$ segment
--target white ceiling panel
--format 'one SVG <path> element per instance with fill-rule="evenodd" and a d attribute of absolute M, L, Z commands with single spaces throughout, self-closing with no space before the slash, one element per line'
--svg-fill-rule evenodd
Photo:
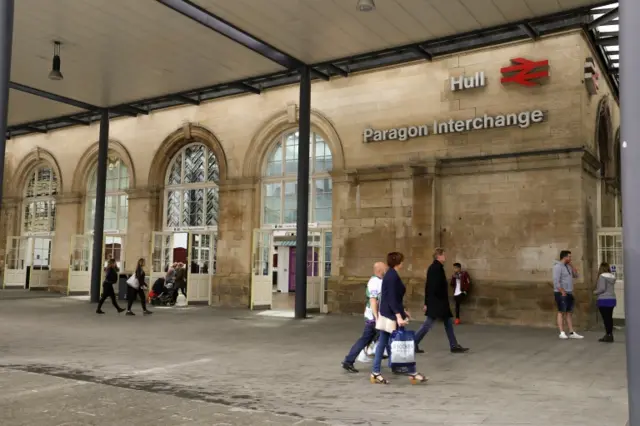
<path fill-rule="evenodd" d="M 258 38 L 307 63 L 315 63 L 398 46 L 500 25 L 519 20 L 550 14 L 577 7 L 596 4 L 599 0 L 375 0 L 376 10 L 366 13 L 356 11 L 356 0 L 195 0 L 196 4 L 241 28 Z"/>
<path fill-rule="evenodd" d="M 9 95 L 9 122 L 11 125 L 22 124 L 55 117 L 64 116 L 85 111 L 77 108 L 14 90 L 10 90 Z"/>
<path fill-rule="evenodd" d="M 100 106 L 107 106 L 220 83 L 281 70 L 280 66 L 175 12 L 153 0 L 19 0 L 16 4 L 12 74 L 12 80 L 17 82 Z M 61 53 L 63 81 L 53 81 L 48 79 L 53 53 L 53 40 L 60 40 L 62 44 Z"/>

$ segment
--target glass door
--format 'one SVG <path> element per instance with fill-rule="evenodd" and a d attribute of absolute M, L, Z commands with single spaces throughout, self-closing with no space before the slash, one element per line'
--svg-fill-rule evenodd
<path fill-rule="evenodd" d="M 71 239 L 70 262 L 67 294 L 89 294 L 90 290 L 91 272 L 91 255 L 93 243 L 93 237 L 90 235 L 73 235 Z"/>
<path fill-rule="evenodd" d="M 5 267 L 3 288 L 26 288 L 27 268 L 26 256 L 27 250 L 27 245 L 28 241 L 26 237 L 8 237 L 6 254 L 5 257 Z"/>
<path fill-rule="evenodd" d="M 306 272 L 307 276 L 307 309 L 315 311 L 320 311 L 324 304 L 322 300 L 324 295 L 324 283 L 321 272 L 323 265 L 323 248 L 322 232 L 321 231 L 308 233 Z"/>
<path fill-rule="evenodd" d="M 31 241 L 31 254 L 29 288 L 32 289 L 47 289 L 49 284 L 52 247 L 52 239 L 49 237 L 34 237 L 30 239 Z"/>
<path fill-rule="evenodd" d="M 271 309 L 273 293 L 272 276 L 272 272 L 270 267 L 271 261 L 272 231 L 255 229 L 253 233 L 252 250 L 252 272 L 251 295 L 251 309 Z"/>
<path fill-rule="evenodd" d="M 156 280 L 159 278 L 164 278 L 169 268 L 173 262 L 174 253 L 173 252 L 174 234 L 171 232 L 154 232 L 152 238 L 151 258 L 150 277 L 149 287 L 151 288 Z"/>
<path fill-rule="evenodd" d="M 193 232 L 189 234 L 189 241 L 188 248 L 189 256 L 187 266 L 187 299 L 188 303 L 205 303 L 210 304 L 211 290 L 211 278 L 215 271 L 215 258 L 217 237 L 215 233 L 211 232 L 207 233 Z"/>

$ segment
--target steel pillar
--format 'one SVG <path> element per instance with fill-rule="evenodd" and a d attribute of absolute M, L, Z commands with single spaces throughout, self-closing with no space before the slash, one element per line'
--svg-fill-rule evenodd
<path fill-rule="evenodd" d="M 14 14 L 14 0 L 0 0 L 0 136 L 0 206 L 2 205 L 3 195 L 4 170 L 6 146 L 6 133 L 8 121 L 9 99 L 9 89 L 12 54 L 12 49 Z"/>
<path fill-rule="evenodd" d="M 307 262 L 308 240 L 309 202 L 309 174 L 310 162 L 309 155 L 311 131 L 310 127 L 311 109 L 311 74 L 309 66 L 300 67 L 300 83 L 299 124 L 297 194 L 297 216 L 296 239 L 296 260 L 295 319 L 306 319 L 307 311 Z"/>
<path fill-rule="evenodd" d="M 621 104 L 621 139 L 623 219 L 623 237 L 625 276 L 625 311 L 626 333 L 627 369 L 629 405 L 629 426 L 640 426 L 640 311 L 638 307 L 640 303 L 640 192 L 637 187 L 640 179 L 640 121 L 636 118 L 640 112 L 640 83 L 635 72 L 640 68 L 640 57 L 637 53 L 635 45 L 640 37 L 640 3 L 636 0 L 620 0 L 619 5 L 620 46 L 621 88 L 620 94 Z"/>
<path fill-rule="evenodd" d="M 101 113 L 99 142 L 98 153 L 97 176 L 96 201 L 93 238 L 93 247 L 91 277 L 91 302 L 94 303 L 98 302 L 100 295 L 102 272 L 104 264 L 103 253 L 104 219 L 106 188 L 109 130 L 109 113 L 107 109 L 103 109 Z"/>

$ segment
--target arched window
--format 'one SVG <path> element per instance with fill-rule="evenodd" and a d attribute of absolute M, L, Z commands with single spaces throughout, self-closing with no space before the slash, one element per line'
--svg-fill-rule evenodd
<path fill-rule="evenodd" d="M 286 133 L 279 137 L 267 158 L 263 174 L 263 206 L 262 223 L 267 225 L 296 223 L 297 213 L 297 180 L 299 136 L 298 131 Z M 311 133 L 310 158 L 309 222 L 328 223 L 332 222 L 332 181 L 329 173 L 332 168 L 332 156 L 329 146 L 319 134 Z"/>
<path fill-rule="evenodd" d="M 23 232 L 28 233 L 52 233 L 55 229 L 55 224 L 56 204 L 54 196 L 58 193 L 59 187 L 58 178 L 54 170 L 49 165 L 41 165 L 36 167 L 30 175 L 24 194 Z"/>
<path fill-rule="evenodd" d="M 110 153 L 108 158 L 107 169 L 104 223 L 104 228 L 105 232 L 126 233 L 128 224 L 128 195 L 126 191 L 129 189 L 129 171 L 127 167 L 119 157 Z M 87 188 L 87 205 L 85 225 L 86 232 L 91 232 L 94 228 L 96 201 L 97 179 L 97 163 L 91 172 Z"/>
<path fill-rule="evenodd" d="M 219 210 L 219 197 L 218 193 L 219 173 L 219 165 L 215 153 L 202 143 L 193 143 L 182 148 L 174 157 L 168 167 L 165 183 L 165 227 L 175 230 L 184 230 L 192 228 L 206 228 L 213 229 L 217 226 Z"/>

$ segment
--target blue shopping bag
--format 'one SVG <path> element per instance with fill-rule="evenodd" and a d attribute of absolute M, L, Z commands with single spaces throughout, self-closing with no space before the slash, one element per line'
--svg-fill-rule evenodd
<path fill-rule="evenodd" d="M 389 366 L 393 371 L 398 372 L 408 371 L 414 368 L 416 364 L 415 359 L 415 332 L 404 328 L 400 327 L 391 334 L 390 341 L 390 347 Z"/>

